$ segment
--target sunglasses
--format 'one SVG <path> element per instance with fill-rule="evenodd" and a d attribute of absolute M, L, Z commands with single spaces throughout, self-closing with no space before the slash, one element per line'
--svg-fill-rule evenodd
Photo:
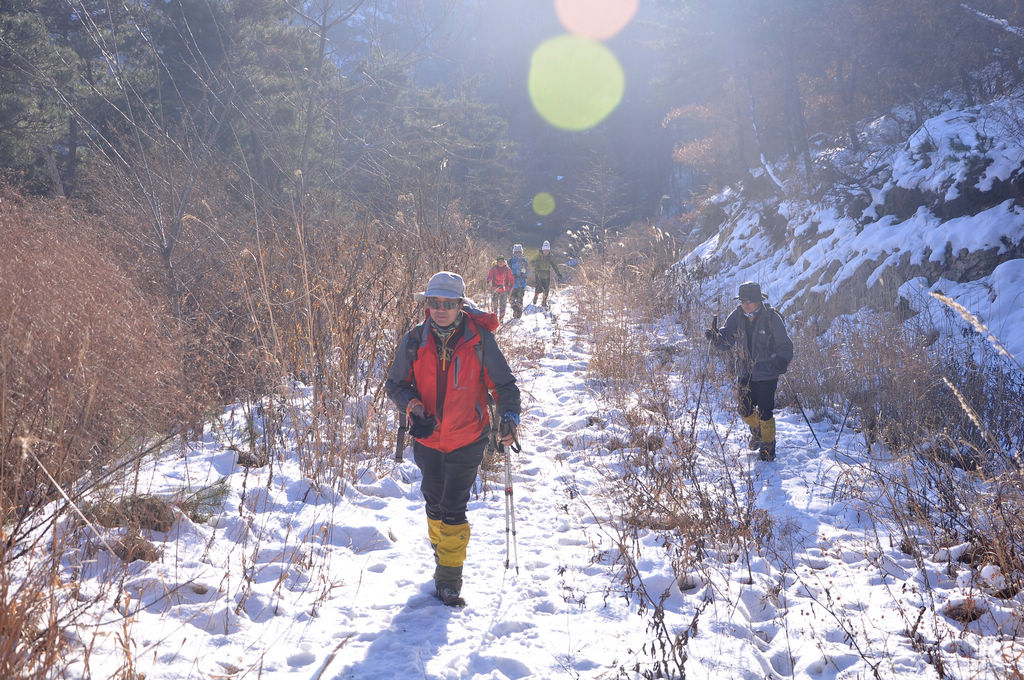
<path fill-rule="evenodd" d="M 459 308 L 462 303 L 461 299 L 451 300 L 445 300 L 427 299 L 426 304 L 430 309 L 441 310 L 451 310 Z"/>

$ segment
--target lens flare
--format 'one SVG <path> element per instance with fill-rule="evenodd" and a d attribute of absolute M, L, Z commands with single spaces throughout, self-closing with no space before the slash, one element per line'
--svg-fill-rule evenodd
<path fill-rule="evenodd" d="M 540 192 L 533 197 L 532 205 L 535 213 L 540 216 L 546 216 L 551 214 L 555 208 L 555 199 L 549 192 Z"/>
<path fill-rule="evenodd" d="M 555 8 L 560 21 L 568 32 L 596 40 L 603 40 L 614 36 L 626 26 L 637 12 L 639 0 L 555 0 Z"/>
<path fill-rule="evenodd" d="M 616 56 L 601 43 L 575 35 L 562 35 L 550 39 L 538 46 L 532 55 L 528 83 L 529 94 L 536 110 L 544 119 L 557 128 L 574 131 L 586 130 L 600 123 L 621 101 L 625 87 L 625 74 Z"/>

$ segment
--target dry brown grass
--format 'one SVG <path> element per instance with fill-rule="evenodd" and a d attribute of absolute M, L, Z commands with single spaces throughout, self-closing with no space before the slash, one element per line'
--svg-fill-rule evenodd
<path fill-rule="evenodd" d="M 7 186 L 0 186 L 0 231 L 5 248 L 0 260 L 0 541 L 0 677 L 51 677 L 61 669 L 63 647 L 62 630 L 76 619 L 76 607 L 67 597 L 56 562 L 70 534 L 44 541 L 41 537 L 70 502 L 78 503 L 89 488 L 103 485 L 113 471 L 151 450 L 180 423 L 191 418 L 183 372 L 183 343 L 174 323 L 159 302 L 140 289 L 130 262 L 126 263 L 96 219 L 64 203 L 24 198 Z"/>
<path fill-rule="evenodd" d="M 56 495 L 41 467 L 48 469 L 58 483 L 65 487 L 145 446 L 153 436 L 169 431 L 187 415 L 182 376 L 182 347 L 180 337 L 159 304 L 134 286 L 132 274 L 109 251 L 95 222 L 59 203 L 25 200 L 7 188 L 0 193 L 0 230 L 4 235 L 5 250 L 0 262 L 0 360 L 3 366 L 0 381 L 0 503 L 5 523 L 17 520 Z"/>
<path fill-rule="evenodd" d="M 605 382 L 607 388 L 625 394 L 649 381 L 647 364 L 651 347 L 649 325 L 679 310 L 679 301 L 665 272 L 678 254 L 675 243 L 656 228 L 637 225 L 613 242 L 604 244 L 604 250 L 587 257 L 574 273 L 574 282 L 577 286 L 577 313 L 573 319 L 578 334 L 593 346 L 589 371 L 597 379 Z"/>
<path fill-rule="evenodd" d="M 908 554 L 920 558 L 923 550 L 931 553 L 945 546 L 966 543 L 983 547 L 987 563 L 999 566 L 1017 591 L 1024 583 L 1024 469 L 1019 459 L 1024 438 L 1024 376 L 1004 360 L 1004 351 L 992 350 L 993 335 L 975 318 L 965 318 L 961 335 L 938 342 L 926 317 L 904 321 L 891 314 L 877 314 L 835 324 L 827 337 L 797 339 L 798 356 L 791 379 L 808 406 L 844 427 L 860 430 L 869 455 L 863 462 L 859 482 L 847 492 L 874 499 L 873 509 L 880 523 L 895 527 Z M 883 501 L 875 498 L 880 489 Z"/>
<path fill-rule="evenodd" d="M 736 560 L 770 540 L 771 518 L 757 511 L 741 465 L 730 458 L 722 442 L 728 433 L 714 433 L 712 394 L 718 392 L 714 360 L 701 336 L 715 307 L 704 274 L 670 268 L 679 256 L 673 246 L 649 231 L 645 240 L 634 232 L 623 247 L 605 244 L 606 252 L 589 258 L 578 268 L 576 278 L 579 313 L 574 321 L 578 335 L 590 344 L 589 378 L 606 407 L 605 413 L 592 415 L 607 431 L 585 444 L 589 460 L 607 475 L 605 511 L 611 514 L 605 529 L 618 541 L 616 559 L 626 591 L 635 598 L 650 624 L 645 677 L 683 677 L 690 630 L 670 630 L 664 624 L 664 604 L 672 589 L 649 589 L 636 565 L 639 536 L 651 530 L 664 538 L 665 554 L 680 589 L 694 588 L 709 552 L 727 552 Z M 670 334 L 661 336 L 658 324 L 668 321 Z M 675 337 L 676 324 L 682 327 L 689 341 Z M 565 444 L 572 448 L 585 442 L 569 438 Z M 695 628 L 702 609 L 693 618 Z"/>
<path fill-rule="evenodd" d="M 325 221 L 314 230 L 319 237 L 314 256 L 301 240 L 280 238 L 275 247 L 245 250 L 235 274 L 251 325 L 244 340 L 248 355 L 260 357 L 249 370 L 253 377 L 242 394 L 254 422 L 253 437 L 241 445 L 259 460 L 272 461 L 280 445 L 280 429 L 266 426 L 296 412 L 288 412 L 292 391 L 280 387 L 296 379 L 313 389 L 311 410 L 291 422 L 301 422 L 303 431 L 297 433 L 300 461 L 310 478 L 336 487 L 355 475 L 353 462 L 367 458 L 386 463 L 395 436 L 390 404 L 384 396 L 382 378 L 401 335 L 424 318 L 422 305 L 414 300 L 414 293 L 423 289 L 429 276 L 441 269 L 461 272 L 472 286 L 475 258 L 466 218 L 454 210 L 445 216 L 442 224 L 429 227 L 418 223 L 407 211 L 398 210 L 389 220 L 356 219 L 340 224 Z"/>
<path fill-rule="evenodd" d="M 54 573 L 48 569 L 22 573 L 11 568 L 10 560 L 4 559 L 0 573 L 0 677 L 21 680 L 50 678 L 59 675 L 63 662 L 64 643 L 61 631 L 68 621 L 66 614 L 60 611 L 58 593 L 50 580 Z M 0 558 L 8 557 L 9 549 L 0 546 Z"/>
<path fill-rule="evenodd" d="M 303 472 L 319 486 L 341 488 L 367 467 L 386 475 L 394 440 L 393 412 L 380 387 L 400 335 L 424 317 L 413 295 L 441 268 L 462 273 L 478 298 L 489 263 L 469 237 L 473 226 L 454 203 L 425 223 L 414 196 L 399 196 L 392 215 L 310 210 L 300 217 L 238 210 L 222 181 L 200 181 L 169 259 L 161 246 L 151 207 L 133 197 L 111 167 L 90 204 L 100 217 L 77 205 L 25 199 L 9 188 L 0 189 L 0 229 L 6 249 L 0 261 L 0 390 L 0 519 L 5 547 L 0 565 L 12 585 L 3 604 L 12 618 L 33 603 L 61 599 L 58 573 L 36 583 L 13 577 L 29 554 L 59 554 L 61 546 L 36 546 L 42 521 L 52 523 L 72 502 L 97 524 L 124 528 L 123 540 L 107 547 L 126 560 L 155 558 L 147 532 L 169 530 L 178 513 L 137 489 L 140 457 L 175 433 L 191 438 L 203 432 L 203 419 L 225 402 L 238 404 L 249 424 L 241 436 L 221 431 L 247 467 L 274 466 L 286 450 L 296 446 Z M 25 646 L 39 637 L 10 639 L 9 661 L 30 669 L 17 655 L 28 653 L 50 665 L 60 654 L 57 642 L 64 617 L 46 649 Z M 57 486 L 67 495 L 55 514 L 43 517 L 38 512 L 57 496 Z M 173 503 L 192 517 L 190 501 L 184 489 Z M 174 195 L 152 197 L 170 214 Z M 32 632 L 22 621 L 10 628 Z"/>

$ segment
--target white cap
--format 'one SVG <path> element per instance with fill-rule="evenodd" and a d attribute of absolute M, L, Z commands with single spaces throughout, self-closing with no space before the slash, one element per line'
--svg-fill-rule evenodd
<path fill-rule="evenodd" d="M 542 245 L 542 250 L 550 250 L 550 245 L 549 241 L 545 240 Z"/>

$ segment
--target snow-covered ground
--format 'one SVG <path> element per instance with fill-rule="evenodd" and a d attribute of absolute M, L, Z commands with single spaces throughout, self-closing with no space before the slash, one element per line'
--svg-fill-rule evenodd
<path fill-rule="evenodd" d="M 603 446 L 621 424 L 588 375 L 589 347 L 573 333 L 571 287 L 554 295 L 557 321 L 535 312 L 502 328 L 497 337 L 510 354 L 530 350 L 532 359 L 515 362 L 524 396 L 522 452 L 512 457 L 517 552 L 507 553 L 506 498 L 501 466 L 486 473 L 470 503 L 471 538 L 465 572 L 465 610 L 445 608 L 432 595 L 432 561 L 414 463 L 361 462 L 358 483 L 334 490 L 303 477 L 291 443 L 273 465 L 246 471 L 229 445 L 240 440 L 246 424 L 238 410 L 227 412 L 192 449 L 166 452 L 140 475 L 152 493 L 172 493 L 225 481 L 228 490 L 219 511 L 204 524 L 181 517 L 170 533 L 150 535 L 163 554 L 156 563 L 133 562 L 120 594 L 112 586 L 124 568 L 94 541 L 64 558 L 68 575 L 80 568 L 79 600 L 100 597 L 76 635 L 89 652 L 90 677 L 105 678 L 126 665 L 125 648 L 146 680 L 196 678 L 642 678 L 665 655 L 664 641 L 677 640 L 688 678 L 1004 678 L 1020 660 L 1021 595 L 1003 600 L 990 596 L 999 575 L 956 562 L 957 546 L 915 559 L 899 550 L 900 540 L 872 521 L 872 489 L 859 484 L 870 461 L 860 436 L 827 420 L 814 423 L 818 446 L 798 411 L 778 412 L 779 460 L 764 464 L 746 449 L 724 388 L 700 422 L 698 440 L 705 483 L 727 478 L 737 483 L 772 536 L 726 546 L 710 546 L 692 573 L 674 574 L 664 533 L 641 529 L 634 544 L 623 544 L 613 481 L 624 452 Z M 664 632 L 659 636 L 652 609 L 623 584 L 623 563 L 632 563 L 653 598 L 664 592 Z M 682 334 L 667 322 L 655 330 L 661 341 L 689 348 Z M 956 618 L 971 601 L 980 617 L 966 625 Z M 308 404 L 308 392 L 298 385 L 292 403 L 299 412 Z M 681 351 L 673 361 L 694 362 L 699 348 Z M 72 666 L 72 676 L 86 674 L 82 662 Z"/>

